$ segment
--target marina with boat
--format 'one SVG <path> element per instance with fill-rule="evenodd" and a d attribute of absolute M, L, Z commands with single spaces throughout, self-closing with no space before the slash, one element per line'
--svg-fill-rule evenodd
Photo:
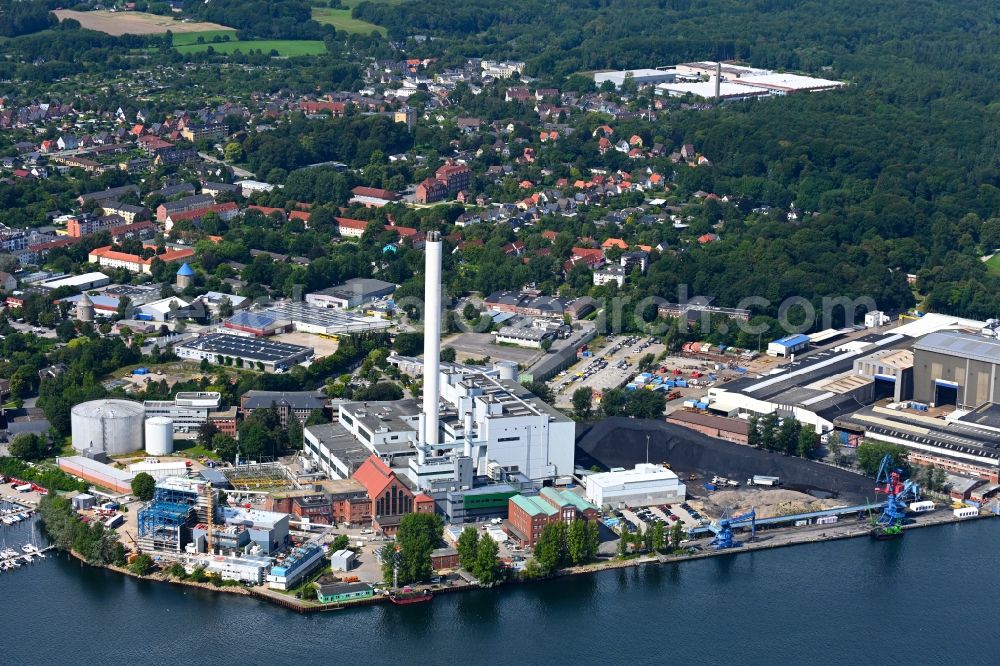
<path fill-rule="evenodd" d="M 4 496 L 0 501 L 0 522 L 6 527 L 20 527 L 27 528 L 30 524 L 30 541 L 20 545 L 8 546 L 5 539 L 0 544 L 0 572 L 12 571 L 45 559 L 45 553 L 52 550 L 55 546 L 39 546 L 37 541 L 35 524 L 33 519 L 35 515 L 35 509 L 29 505 L 20 503 Z"/>

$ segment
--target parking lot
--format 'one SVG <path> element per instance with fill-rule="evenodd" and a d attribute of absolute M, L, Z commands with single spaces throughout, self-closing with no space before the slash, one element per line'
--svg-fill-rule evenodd
<path fill-rule="evenodd" d="M 569 405 L 572 392 L 583 385 L 599 392 L 620 387 L 639 372 L 636 365 L 641 358 L 647 354 L 653 354 L 654 358 L 664 351 L 665 347 L 654 338 L 641 338 L 637 336 L 618 336 L 608 341 L 607 345 L 590 357 L 585 357 L 572 367 L 556 376 L 551 383 L 555 392 L 557 406 Z"/>
<path fill-rule="evenodd" d="M 9 323 L 14 329 L 24 334 L 32 333 L 39 337 L 53 339 L 57 337 L 55 330 L 33 325 L 24 322 L 20 320 L 11 320 Z"/>
<path fill-rule="evenodd" d="M 493 360 L 507 360 L 516 362 L 527 367 L 546 352 L 540 349 L 524 348 L 511 345 L 498 345 L 494 343 L 495 336 L 490 333 L 481 333 L 465 332 L 442 341 L 442 347 L 451 347 L 456 350 L 456 359 L 461 362 L 470 358 L 479 359 L 488 356 Z"/>
<path fill-rule="evenodd" d="M 676 504 L 666 504 L 630 509 L 624 509 L 615 512 L 616 517 L 620 513 L 622 518 L 629 524 L 632 531 L 639 527 L 646 531 L 658 523 L 664 524 L 664 529 L 669 529 L 674 523 L 679 522 L 688 530 L 705 524 L 708 519 L 686 503 Z"/>

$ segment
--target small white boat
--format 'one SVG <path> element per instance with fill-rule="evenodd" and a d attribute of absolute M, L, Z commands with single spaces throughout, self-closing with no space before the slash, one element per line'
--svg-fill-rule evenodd
<path fill-rule="evenodd" d="M 34 548 L 31 544 L 26 544 L 21 547 L 22 552 L 27 553 L 29 554 L 33 552 Z"/>

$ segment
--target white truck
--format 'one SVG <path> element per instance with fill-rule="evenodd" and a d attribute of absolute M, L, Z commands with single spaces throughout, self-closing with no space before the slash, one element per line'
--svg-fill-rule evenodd
<path fill-rule="evenodd" d="M 779 477 L 773 476 L 754 475 L 753 477 L 747 480 L 747 486 L 758 486 L 775 487 L 779 485 L 780 481 Z"/>
<path fill-rule="evenodd" d="M 712 482 L 716 485 L 720 487 L 724 486 L 734 488 L 739 487 L 739 482 L 734 480 L 729 479 L 725 477 L 718 476 L 714 476 Z"/>

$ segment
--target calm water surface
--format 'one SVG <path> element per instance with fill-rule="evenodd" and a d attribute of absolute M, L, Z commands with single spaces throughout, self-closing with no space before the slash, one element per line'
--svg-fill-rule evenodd
<path fill-rule="evenodd" d="M 996 555 L 1000 548 L 1000 523 L 988 520 L 912 531 L 900 542 L 874 542 L 862 538 L 657 567 L 623 570 L 492 591 L 438 596 L 431 604 L 406 608 L 381 606 L 303 616 L 250 599 L 131 579 L 51 554 L 45 562 L 0 574 L 0 663 L 13 665 L 250 664 L 386 663 L 621 664 L 703 663 L 708 664 L 868 664 L 878 662 L 920 664 L 997 664 L 1000 640 L 993 628 L 1000 585 Z M 0 538 L 13 547 L 31 538 L 28 527 L 0 528 Z"/>

